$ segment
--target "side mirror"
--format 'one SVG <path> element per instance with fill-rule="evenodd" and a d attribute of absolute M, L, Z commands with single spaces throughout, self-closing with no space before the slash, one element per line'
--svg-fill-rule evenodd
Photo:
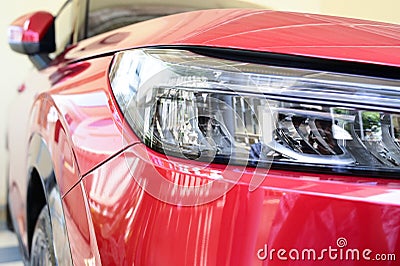
<path fill-rule="evenodd" d="M 56 51 L 54 17 L 48 12 L 39 11 L 22 16 L 13 22 L 8 29 L 8 42 L 12 50 L 16 51 L 16 52 L 28 55 L 36 67 L 40 69 L 48 65 L 49 61 L 48 54 Z"/>

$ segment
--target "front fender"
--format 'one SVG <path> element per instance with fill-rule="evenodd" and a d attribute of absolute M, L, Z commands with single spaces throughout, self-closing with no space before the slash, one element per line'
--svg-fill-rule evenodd
<path fill-rule="evenodd" d="M 67 233 L 65 220 L 60 191 L 56 178 L 51 155 L 47 145 L 43 138 L 39 134 L 34 134 L 30 140 L 28 152 L 28 159 L 29 173 L 27 183 L 29 184 L 27 193 L 28 197 L 27 201 L 28 205 L 33 203 L 34 199 L 41 196 L 37 195 L 38 191 L 28 191 L 38 186 L 41 186 L 44 196 L 49 208 L 53 237 L 53 243 L 57 260 L 64 265 L 72 265 L 71 255 L 69 241 Z M 38 214 L 31 213 L 33 208 L 28 208 L 27 211 L 28 222 L 30 217 L 37 215 Z M 33 233 L 28 231 L 30 244 Z M 32 171 L 36 171 L 37 177 L 35 178 Z M 40 182 L 40 184 L 34 184 L 34 182 Z M 33 228 L 29 224 L 27 228 Z"/>

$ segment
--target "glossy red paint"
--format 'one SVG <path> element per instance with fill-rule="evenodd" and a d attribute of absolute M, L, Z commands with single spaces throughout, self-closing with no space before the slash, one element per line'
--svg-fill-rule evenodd
<path fill-rule="evenodd" d="M 77 172 L 69 178 L 64 177 L 59 180 L 61 194 L 64 195 L 72 186 L 78 182 L 80 176 L 84 175 L 114 154 L 118 152 L 131 142 L 135 142 L 137 137 L 124 134 L 126 128 L 117 107 L 114 103 L 108 83 L 108 75 L 107 70 L 112 58 L 106 57 L 69 65 L 62 66 L 49 76 L 52 83 L 52 88 L 37 98 L 36 104 L 42 115 L 37 118 L 38 123 L 33 124 L 32 132 L 39 132 L 44 136 L 59 150 L 54 153 L 64 157 L 59 160 L 65 164 L 70 160 L 70 166 L 75 165 Z M 66 134 L 65 138 L 60 138 L 60 134 Z M 56 130 L 57 124 L 62 129 Z M 66 155 L 69 149 L 71 155 Z M 47 121 L 41 118 L 48 117 Z M 44 107 L 46 101 L 49 105 Z M 54 119 L 49 121 L 50 116 Z"/>
<path fill-rule="evenodd" d="M 9 193 L 11 207 L 19 222 L 17 229 L 20 233 L 26 249 L 28 245 L 26 215 L 27 182 L 24 178 L 30 170 L 26 168 L 28 158 L 20 154 L 28 154 L 28 144 L 32 134 L 39 134 L 46 141 L 52 157 L 55 175 L 60 189 L 61 196 L 65 195 L 85 174 L 128 145 L 123 141 L 134 142 L 136 137 L 132 135 L 123 137 L 126 129 L 118 108 L 115 104 L 108 85 L 108 78 L 107 69 L 113 57 L 105 57 L 80 63 L 51 67 L 39 73 L 35 73 L 25 82 L 25 90 L 20 93 L 19 99 L 11 108 L 11 119 L 8 133 L 9 143 L 14 148 L 9 151 L 10 162 L 14 162 L 10 167 Z"/>
<path fill-rule="evenodd" d="M 209 265 L 282 265 L 282 260 L 277 259 L 262 261 L 257 258 L 257 252 L 266 244 L 272 249 L 304 249 L 313 248 L 319 252 L 328 247 L 338 248 L 336 242 L 339 237 L 346 238 L 350 248 L 370 249 L 377 253 L 396 253 L 400 247 L 400 212 L 398 203 L 400 182 L 374 179 L 281 171 L 270 171 L 261 186 L 255 191 L 249 192 L 249 182 L 254 174 L 253 170 L 232 166 L 210 165 L 169 158 L 148 149 L 140 143 L 114 158 L 107 164 L 90 173 L 82 182 L 88 201 L 86 212 L 90 210 L 94 229 L 103 265 L 136 265 L 197 265 L 205 262 Z M 167 179 L 179 176 L 179 180 L 171 180 L 173 184 L 186 184 L 186 194 L 176 195 L 175 186 L 160 186 L 161 193 L 170 197 L 198 197 L 194 180 L 201 177 L 202 173 L 190 174 L 191 169 L 202 169 L 206 172 L 213 171 L 227 179 L 238 172 L 244 173 L 239 182 L 225 195 L 210 203 L 191 207 L 172 205 L 161 201 L 144 191 L 143 186 L 150 187 L 157 174 Z M 89 245 L 84 240 L 94 237 L 88 232 L 79 234 L 81 241 L 73 245 Z M 358 261 L 340 261 L 341 265 L 366 265 L 364 260 Z M 338 260 L 329 260 L 326 255 L 324 265 L 338 265 Z M 321 263 L 317 261 L 304 260 L 300 265 L 312 265 Z M 214 184 L 209 190 L 218 189 L 218 181 L 207 179 Z M 396 265 L 394 261 L 386 265 Z M 85 258 L 91 257 L 88 251 Z"/>
<path fill-rule="evenodd" d="M 267 244 L 270 249 L 314 249 L 318 251 L 330 247 L 337 248 L 336 240 L 341 237 L 347 238 L 349 248 L 370 249 L 375 253 L 394 253 L 400 258 L 400 180 L 306 173 L 291 171 L 270 171 L 214 164 L 206 166 L 198 162 L 166 157 L 146 148 L 126 125 L 110 89 L 107 72 L 113 56 L 107 55 L 92 59 L 87 58 L 129 48 L 156 45 L 195 45 L 225 47 L 311 56 L 400 66 L 398 26 L 350 19 L 256 10 L 212 10 L 182 14 L 141 23 L 81 42 L 56 60 L 57 64 L 31 76 L 25 83 L 25 90 L 20 93 L 18 102 L 12 106 L 11 115 L 26 114 L 11 120 L 8 136 L 13 147 L 10 151 L 10 202 L 22 241 L 27 250 L 26 197 L 26 164 L 27 144 L 33 134 L 40 134 L 49 146 L 56 178 L 60 188 L 73 261 L 79 265 L 283 265 L 279 259 L 260 261 L 256 253 Z M 146 192 L 142 186 L 158 186 L 159 196 L 174 198 L 196 198 L 195 188 L 198 180 L 212 183 L 209 193 L 218 193 L 222 184 L 229 184 L 238 176 L 238 182 L 225 195 L 207 204 L 192 206 L 172 205 L 159 200 Z M 161 186 L 156 177 L 181 184 L 187 189 L 185 194 L 176 194 L 173 186 Z M 254 176 L 265 179 L 257 190 L 249 192 L 249 184 Z M 367 265 L 365 260 L 353 261 L 340 261 L 340 265 Z M 318 265 L 320 261 L 298 261 L 296 265 Z M 338 265 L 338 260 L 324 260 L 324 265 Z M 396 261 L 387 261 L 380 265 L 397 265 Z M 217 182 L 212 177 L 211 172 L 222 178 Z"/>
<path fill-rule="evenodd" d="M 354 19 L 350 19 L 328 16 L 259 10 L 206 10 L 174 15 L 140 23 L 92 38 L 82 42 L 76 47 L 68 52 L 65 57 L 70 60 L 108 52 L 138 47 L 158 45 L 195 45 L 215 47 L 223 47 L 316 57 L 387 65 L 400 66 L 400 41 L 398 37 L 400 33 L 400 26 L 391 24 Z M 113 46 L 108 42 L 111 38 Z"/>

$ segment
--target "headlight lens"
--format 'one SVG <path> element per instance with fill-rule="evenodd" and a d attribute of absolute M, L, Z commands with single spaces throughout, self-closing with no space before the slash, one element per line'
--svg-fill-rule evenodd
<path fill-rule="evenodd" d="M 400 104 L 400 82 L 396 80 L 301 69 L 288 68 L 218 59 L 196 54 L 189 51 L 166 49 L 138 49 L 116 54 L 110 72 L 111 85 L 117 101 L 132 129 L 147 146 L 165 154 L 196 160 L 252 165 L 274 161 L 278 164 L 317 166 L 341 171 L 354 169 L 393 172 L 400 170 L 400 116 L 398 112 Z"/>

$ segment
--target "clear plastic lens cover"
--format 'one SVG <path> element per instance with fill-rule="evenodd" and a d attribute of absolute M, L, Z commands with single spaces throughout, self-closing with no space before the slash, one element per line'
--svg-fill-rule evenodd
<path fill-rule="evenodd" d="M 219 162 L 232 162 L 245 165 L 258 165 L 262 162 L 274 162 L 280 164 L 312 165 L 337 169 L 355 169 L 392 172 L 400 169 L 400 116 L 398 108 L 400 104 L 400 81 L 396 80 L 264 65 L 212 58 L 187 51 L 166 49 L 138 49 L 116 54 L 110 73 L 111 85 L 117 101 L 132 129 L 147 146 L 165 154 L 196 160 Z"/>

